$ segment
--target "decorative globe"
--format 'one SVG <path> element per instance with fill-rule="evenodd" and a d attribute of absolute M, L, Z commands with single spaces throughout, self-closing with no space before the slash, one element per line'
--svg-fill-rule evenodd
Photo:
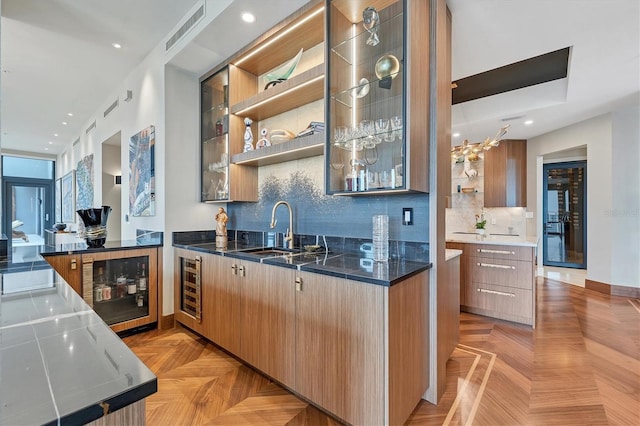
<path fill-rule="evenodd" d="M 400 64 L 397 58 L 393 55 L 388 54 L 383 56 L 378 59 L 375 65 L 375 73 L 377 77 L 381 80 L 387 77 L 395 78 L 400 70 Z"/>

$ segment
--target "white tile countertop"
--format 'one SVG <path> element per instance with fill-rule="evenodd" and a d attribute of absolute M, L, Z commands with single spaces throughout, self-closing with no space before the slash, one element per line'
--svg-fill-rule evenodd
<path fill-rule="evenodd" d="M 503 234 L 499 235 L 491 234 L 480 235 L 473 233 L 452 233 L 446 235 L 446 242 L 466 243 L 477 244 L 506 245 L 532 247 L 537 247 L 538 241 L 537 237 L 532 237 L 516 235 L 505 235 Z"/>

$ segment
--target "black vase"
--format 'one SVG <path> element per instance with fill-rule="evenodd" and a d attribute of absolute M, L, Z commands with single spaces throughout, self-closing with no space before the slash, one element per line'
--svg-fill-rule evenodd
<path fill-rule="evenodd" d="M 92 248 L 98 247 L 102 247 L 106 241 L 107 231 L 106 227 L 108 216 L 112 210 L 110 206 L 103 206 L 100 208 L 94 208 L 77 210 L 77 212 L 85 226 L 85 239 L 88 246 Z"/>

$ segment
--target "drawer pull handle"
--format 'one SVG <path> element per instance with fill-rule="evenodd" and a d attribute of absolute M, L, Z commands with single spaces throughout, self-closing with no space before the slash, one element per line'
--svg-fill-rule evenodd
<path fill-rule="evenodd" d="M 515 252 L 513 251 L 502 250 L 484 249 L 477 249 L 477 252 L 481 253 L 500 254 L 515 255 Z"/>
<path fill-rule="evenodd" d="M 503 292 L 479 288 L 478 287 L 477 292 L 492 294 L 501 296 L 514 297 L 515 297 L 515 294 L 513 293 Z"/>
<path fill-rule="evenodd" d="M 505 269 L 510 269 L 515 270 L 515 266 L 505 265 L 493 264 L 487 263 L 483 263 L 479 262 L 478 264 L 477 262 L 477 266 L 494 268 Z"/>

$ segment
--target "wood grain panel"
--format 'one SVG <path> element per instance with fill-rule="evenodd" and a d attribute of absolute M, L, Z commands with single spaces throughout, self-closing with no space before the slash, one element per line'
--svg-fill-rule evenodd
<path fill-rule="evenodd" d="M 446 281 L 438 281 L 437 326 L 437 331 L 438 335 L 437 342 L 437 399 L 439 400 L 444 393 L 446 382 L 446 364 L 459 341 L 460 286 L 460 256 L 446 262 Z"/>
<path fill-rule="evenodd" d="M 44 258 L 54 269 L 79 295 L 83 296 L 82 285 L 81 269 L 82 270 L 81 254 L 68 254 L 66 255 L 51 255 L 43 256 Z M 75 269 L 72 269 L 74 265 L 75 263 Z"/>
<path fill-rule="evenodd" d="M 324 84 L 325 64 L 320 64 L 289 79 L 280 83 L 273 87 L 258 93 L 235 104 L 231 104 L 231 113 L 244 117 L 248 117 L 256 121 L 264 120 L 271 117 L 320 99 L 324 98 Z"/>
<path fill-rule="evenodd" d="M 294 57 L 301 48 L 305 50 L 312 48 L 324 40 L 324 1 L 315 0 L 307 4 L 273 27 L 253 42 L 233 55 L 229 61 L 241 68 L 255 75 L 261 75 L 284 63 Z"/>
<path fill-rule="evenodd" d="M 484 183 L 484 203 L 486 207 L 526 207 L 526 140 L 502 140 L 499 146 L 485 152 L 484 159 L 485 178 Z"/>
<path fill-rule="evenodd" d="M 295 278 L 294 270 L 270 265 L 252 264 L 246 263 L 246 275 L 239 280 L 238 285 L 242 288 L 241 309 L 241 342 L 243 359 L 286 386 L 295 387 Z"/>
<path fill-rule="evenodd" d="M 86 424 L 89 426 L 118 426 L 137 425 L 141 426 L 146 424 L 146 418 L 145 399 L 142 399 L 107 415 L 91 422 Z"/>
<path fill-rule="evenodd" d="M 296 338 L 296 390 L 322 407 L 353 424 L 381 424 L 384 416 L 383 388 L 384 384 L 383 315 L 383 287 L 349 281 L 339 278 L 303 272 L 296 274 L 303 279 L 302 290 L 297 293 L 296 302 L 297 321 Z"/>
<path fill-rule="evenodd" d="M 229 185 L 230 201 L 239 201 L 254 202 L 258 200 L 258 170 L 256 167 L 232 164 L 229 164 Z"/>
<path fill-rule="evenodd" d="M 430 62 L 429 56 L 425 51 L 425 46 L 430 46 L 429 37 L 430 29 L 429 2 L 422 0 L 410 0 L 406 2 L 407 8 L 405 12 L 407 25 L 405 41 L 408 53 L 405 59 L 405 67 L 407 84 L 406 91 L 406 100 L 405 121 L 407 128 L 405 130 L 407 138 L 405 150 L 406 162 L 405 179 L 409 179 L 406 186 L 414 191 L 429 192 L 429 173 L 430 167 L 436 167 L 430 163 L 429 145 L 430 126 L 437 125 L 429 120 L 430 114 L 429 104 L 430 98 L 429 86 L 434 76 L 429 76 Z M 441 118 L 443 127 L 442 131 L 446 134 L 447 108 L 447 97 L 439 106 L 445 116 Z"/>
<path fill-rule="evenodd" d="M 499 286 L 485 283 L 472 282 L 464 287 L 466 305 L 461 306 L 461 310 L 497 318 L 533 325 L 533 291 L 519 288 Z"/>
<path fill-rule="evenodd" d="M 465 247 L 465 253 L 470 256 L 474 256 L 497 259 L 509 259 L 533 262 L 535 253 L 534 247 L 528 247 L 508 245 L 475 244 L 466 244 L 462 243 L 461 247 Z"/>
<path fill-rule="evenodd" d="M 429 370 L 430 366 L 429 345 L 429 281 L 428 272 L 423 272 L 388 288 L 388 354 L 389 364 L 388 371 L 389 407 L 388 424 L 403 424 L 421 399 L 429 385 Z"/>
<path fill-rule="evenodd" d="M 469 256 L 465 258 L 468 262 L 467 266 L 470 279 L 476 282 L 493 284 L 508 287 L 514 287 L 532 290 L 534 285 L 534 281 L 533 270 L 531 262 L 487 258 L 481 257 Z"/>

